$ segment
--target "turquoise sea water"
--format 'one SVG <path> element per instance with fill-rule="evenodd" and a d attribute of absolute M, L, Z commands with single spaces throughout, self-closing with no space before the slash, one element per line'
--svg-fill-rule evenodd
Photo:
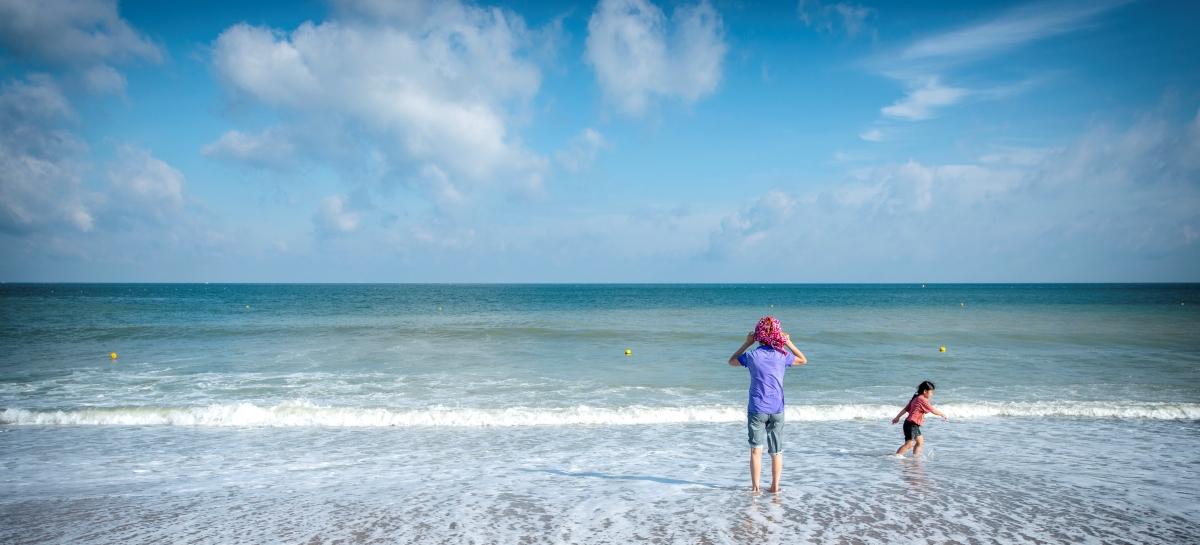
<path fill-rule="evenodd" d="M 0 285 L 0 492 L 1 542 L 101 542 L 193 539 L 218 542 L 378 540 L 408 542 L 738 542 L 803 539 L 908 542 L 915 537 L 957 540 L 1195 542 L 1200 531 L 1200 285 L 13 285 Z M 785 492 L 779 496 L 746 495 L 744 419 L 747 374 L 724 363 L 756 320 L 767 313 L 778 317 L 811 362 L 788 372 Z M 952 419 L 927 424 L 928 456 L 922 462 L 889 458 L 901 434 L 888 420 L 926 378 L 939 384 L 934 400 Z"/>

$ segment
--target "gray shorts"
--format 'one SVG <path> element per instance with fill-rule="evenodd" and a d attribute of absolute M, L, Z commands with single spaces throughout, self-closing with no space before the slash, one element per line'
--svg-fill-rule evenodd
<path fill-rule="evenodd" d="M 784 413 L 775 414 L 755 413 L 749 413 L 747 417 L 748 441 L 751 448 L 761 448 L 765 440 L 769 453 L 773 455 L 782 453 L 781 440 L 781 432 L 784 422 Z"/>
<path fill-rule="evenodd" d="M 920 425 L 916 424 L 910 420 L 906 420 L 903 425 L 904 436 L 906 441 L 914 440 L 922 435 Z"/>

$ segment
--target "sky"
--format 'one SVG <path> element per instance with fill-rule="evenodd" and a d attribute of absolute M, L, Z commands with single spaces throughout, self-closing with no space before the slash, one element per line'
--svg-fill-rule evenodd
<path fill-rule="evenodd" d="M 1110 0 L 1006 2 L 782 2 L 621 0 L 493 3 L 360 0 L 265 2 L 0 0 L 0 282 L 1200 282 L 1200 34 L 1195 31 L 1200 3 Z"/>

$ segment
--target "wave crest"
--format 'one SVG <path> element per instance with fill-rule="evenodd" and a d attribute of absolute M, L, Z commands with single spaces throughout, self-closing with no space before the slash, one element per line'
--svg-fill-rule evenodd
<path fill-rule="evenodd" d="M 741 406 L 654 407 L 645 406 L 541 408 L 519 407 L 498 409 L 433 407 L 421 410 L 378 408 L 323 406 L 304 401 L 290 401 L 268 406 L 242 403 L 189 407 L 98 407 L 61 410 L 37 410 L 7 407 L 0 415 L 0 425 L 83 426 L 165 426 L 238 427 L 421 427 L 485 427 L 710 423 L 741 422 L 745 417 Z M 1050 401 L 1046 402 L 987 402 L 938 405 L 940 409 L 953 419 L 1004 418 L 1058 418 L 1200 420 L 1200 403 L 1139 402 Z M 791 421 L 888 420 L 898 411 L 898 405 L 836 404 L 832 405 L 792 405 L 787 408 L 786 418 Z"/>

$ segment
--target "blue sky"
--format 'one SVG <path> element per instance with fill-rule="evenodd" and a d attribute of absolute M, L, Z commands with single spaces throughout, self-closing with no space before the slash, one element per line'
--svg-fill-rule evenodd
<path fill-rule="evenodd" d="M 1200 281 L 1200 56 L 1199 3 L 1131 1 L 989 3 L 705 2 L 487 3 L 358 1 L 251 3 L 0 0 L 0 281 L 421 282 L 861 282 Z"/>

